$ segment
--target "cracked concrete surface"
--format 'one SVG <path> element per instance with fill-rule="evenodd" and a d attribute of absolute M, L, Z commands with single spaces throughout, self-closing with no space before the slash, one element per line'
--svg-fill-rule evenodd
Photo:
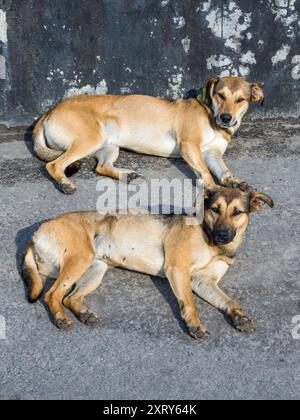
<path fill-rule="evenodd" d="M 22 252 L 40 222 L 67 211 L 95 208 L 97 198 L 96 185 L 98 178 L 93 172 L 94 162 L 86 159 L 81 170 L 74 178 L 79 190 L 74 196 L 67 197 L 59 193 L 44 175 L 43 164 L 32 156 L 30 139 L 23 129 L 8 130 L 4 127 L 0 127 L 0 206 L 1 214 L 0 315 L 5 317 L 7 325 L 7 340 L 0 340 L 0 399 L 264 399 L 299 399 L 300 373 L 300 342 L 292 339 L 292 318 L 300 313 L 299 253 L 300 249 L 299 209 L 300 157 L 300 125 L 298 120 L 276 120 L 261 122 L 247 122 L 227 155 L 226 160 L 239 176 L 272 195 L 276 203 L 275 210 L 265 209 L 262 213 L 253 217 L 246 241 L 239 253 L 237 262 L 225 277 L 222 288 L 242 304 L 257 323 L 257 334 L 249 337 L 241 335 L 232 329 L 219 312 L 197 299 L 200 314 L 211 334 L 210 340 L 198 345 L 187 335 L 179 316 L 177 304 L 166 281 L 138 274 L 116 270 L 109 272 L 97 293 L 89 299 L 91 306 L 102 316 L 102 325 L 96 329 L 90 329 L 76 322 L 71 332 L 60 332 L 51 323 L 42 302 L 31 306 L 26 299 L 24 286 L 18 271 Z M 123 152 L 119 162 L 119 166 L 133 169 L 148 177 L 180 176 L 185 177 L 192 175 L 184 162 L 140 156 Z"/>

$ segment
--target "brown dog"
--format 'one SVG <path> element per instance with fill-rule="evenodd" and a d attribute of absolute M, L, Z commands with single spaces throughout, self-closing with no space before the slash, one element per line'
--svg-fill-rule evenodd
<path fill-rule="evenodd" d="M 46 166 L 48 172 L 65 194 L 72 194 L 77 188 L 67 177 L 65 172 L 68 167 L 79 169 L 81 159 L 92 155 L 99 161 L 95 171 L 101 175 L 110 177 L 123 181 L 130 181 L 138 176 L 135 172 L 115 168 L 114 164 L 118 158 L 120 148 L 126 149 L 139 153 L 164 157 L 183 157 L 198 177 L 202 177 L 205 187 L 212 188 L 216 185 L 211 174 L 215 175 L 222 185 L 230 187 L 240 186 L 242 182 L 234 177 L 223 161 L 223 156 L 234 134 L 241 125 L 242 119 L 249 107 L 250 102 L 258 102 L 263 100 L 264 94 L 259 84 L 251 84 L 239 78 L 233 77 L 212 79 L 207 85 L 205 99 L 198 101 L 194 99 L 186 100 L 170 101 L 143 96 L 82 96 L 70 98 L 60 104 L 41 118 L 34 129 L 34 148 L 36 153 L 42 160 L 49 162 Z"/>
<path fill-rule="evenodd" d="M 204 225 L 191 224 L 188 216 L 167 216 L 137 215 L 101 216 L 94 212 L 69 213 L 42 225 L 35 235 L 24 256 L 24 276 L 28 282 L 30 302 L 36 301 L 42 293 L 44 286 L 44 277 L 56 278 L 54 285 L 47 293 L 45 299 L 58 328 L 68 328 L 72 323 L 65 312 L 64 306 L 71 310 L 84 324 L 93 325 L 98 321 L 98 316 L 84 304 L 85 297 L 95 291 L 100 284 L 108 268 L 119 267 L 156 276 L 167 277 L 180 305 L 182 316 L 186 323 L 192 336 L 199 340 L 207 336 L 207 330 L 200 320 L 193 297 L 192 290 L 203 299 L 215 307 L 225 312 L 232 322 L 235 328 L 243 332 L 250 332 L 254 328 L 249 318 L 236 302 L 224 294 L 217 285 L 234 261 L 235 255 L 243 239 L 248 226 L 250 213 L 259 211 L 265 202 L 271 207 L 275 206 L 272 199 L 265 194 L 256 192 L 247 193 L 239 190 L 221 188 L 206 193 Z M 74 285 L 74 290 L 69 292 Z"/>

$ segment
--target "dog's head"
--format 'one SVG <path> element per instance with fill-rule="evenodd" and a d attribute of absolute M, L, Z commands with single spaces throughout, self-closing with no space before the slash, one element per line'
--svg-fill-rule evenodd
<path fill-rule="evenodd" d="M 268 204 L 272 209 L 274 206 L 274 201 L 266 194 L 258 192 L 244 192 L 238 189 L 219 188 L 214 190 L 209 190 L 205 192 L 205 217 L 204 215 L 205 224 L 215 245 L 224 246 L 231 244 L 243 236 L 246 231 L 249 224 L 249 218 L 250 214 L 261 210 L 264 204 Z"/>
<path fill-rule="evenodd" d="M 227 129 L 233 128 L 236 130 L 241 124 L 243 118 L 249 108 L 250 103 L 263 101 L 265 96 L 261 86 L 257 83 L 250 83 L 238 77 L 224 77 L 222 78 L 216 78 L 209 81 L 206 87 L 206 100 L 213 112 L 216 123 L 220 128 Z"/>

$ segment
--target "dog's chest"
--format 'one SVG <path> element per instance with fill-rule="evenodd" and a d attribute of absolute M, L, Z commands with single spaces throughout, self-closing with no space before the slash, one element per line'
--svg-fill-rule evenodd
<path fill-rule="evenodd" d="M 199 248 L 194 249 L 193 258 L 193 262 L 191 268 L 191 273 L 193 274 L 198 271 L 203 269 L 203 268 L 208 266 L 213 260 L 215 258 L 215 254 L 212 249 L 204 245 Z"/>
<path fill-rule="evenodd" d="M 207 247 L 208 248 L 203 247 L 203 249 L 199 250 L 195 257 L 194 262 L 191 267 L 191 276 L 201 273 L 201 272 L 209 278 L 219 281 L 225 274 L 230 266 L 233 262 L 233 260 L 224 256 L 220 256 L 213 248 Z"/>
<path fill-rule="evenodd" d="M 208 125 L 201 130 L 202 143 L 201 144 L 201 149 L 203 153 L 208 153 L 211 151 L 217 151 L 223 156 L 226 151 L 228 146 L 228 142 L 222 134 Z"/>

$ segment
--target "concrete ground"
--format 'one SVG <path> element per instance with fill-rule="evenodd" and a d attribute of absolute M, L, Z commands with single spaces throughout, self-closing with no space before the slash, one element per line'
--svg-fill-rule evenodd
<path fill-rule="evenodd" d="M 230 270 L 223 283 L 224 290 L 239 301 L 257 323 L 257 334 L 248 337 L 239 334 L 228 324 L 221 313 L 197 299 L 200 314 L 211 334 L 210 339 L 200 345 L 187 335 L 180 319 L 177 304 L 166 281 L 119 270 L 110 271 L 99 290 L 89 300 L 92 307 L 102 315 L 102 325 L 96 329 L 91 329 L 76 322 L 71 332 L 61 332 L 52 324 L 42 303 L 31 305 L 26 301 L 25 290 L 19 272 L 21 255 L 32 234 L 40 222 L 70 210 L 94 209 L 98 195 L 96 191 L 97 176 L 92 172 L 94 162 L 86 160 L 82 169 L 74 178 L 79 188 L 75 196 L 65 196 L 57 191 L 41 169 L 44 165 L 31 155 L 29 137 L 20 129 L 14 130 L 0 129 L 0 209 L 1 213 L 0 296 L 0 315 L 5 318 L 7 326 L 7 340 L 0 340 L 0 399 L 298 399 L 300 395 L 300 342 L 292 338 L 293 318 L 300 313 L 299 255 L 300 249 L 300 122 L 282 120 L 258 123 L 246 123 L 226 159 L 237 175 L 273 196 L 277 207 L 273 210 L 265 209 L 261 214 L 253 216 L 247 239 L 239 254 L 237 262 Z M 148 177 L 186 176 L 189 172 L 183 162 L 139 156 L 123 152 L 118 165 L 135 169 Z"/>

